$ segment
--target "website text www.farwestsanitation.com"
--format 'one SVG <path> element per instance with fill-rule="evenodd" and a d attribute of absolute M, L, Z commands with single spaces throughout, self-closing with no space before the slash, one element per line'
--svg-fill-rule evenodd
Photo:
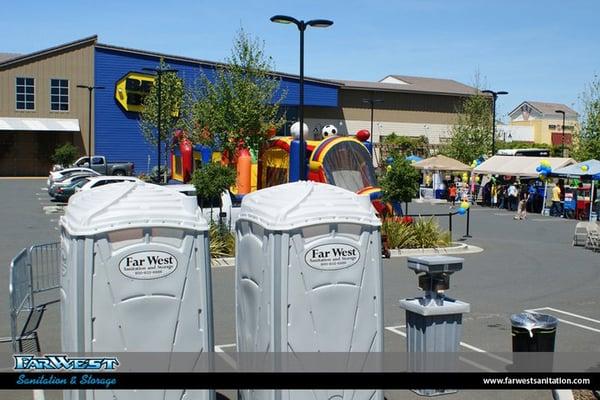
<path fill-rule="evenodd" d="M 572 378 L 550 377 L 511 377 L 508 376 L 500 378 L 483 378 L 482 381 L 484 385 L 555 385 L 559 386 L 572 385 L 576 386 L 583 385 L 583 386 L 591 384 L 591 380 L 588 378 Z"/>

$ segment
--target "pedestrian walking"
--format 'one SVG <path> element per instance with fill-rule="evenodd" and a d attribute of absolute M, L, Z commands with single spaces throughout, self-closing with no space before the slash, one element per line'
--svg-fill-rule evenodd
<path fill-rule="evenodd" d="M 561 204 L 561 190 L 559 186 L 560 185 L 555 185 L 552 190 L 552 199 L 551 197 L 552 204 L 550 210 L 550 216 L 560 216 L 562 215 Z"/>
<path fill-rule="evenodd" d="M 457 188 L 455 184 L 453 183 L 452 183 L 449 188 L 449 199 L 452 203 L 452 206 L 454 206 L 456 202 L 457 192 Z"/>
<path fill-rule="evenodd" d="M 491 185 L 490 193 L 491 197 L 491 207 L 496 207 L 497 205 L 498 198 L 497 194 L 497 187 L 495 183 Z"/>
<path fill-rule="evenodd" d="M 522 185 L 518 197 L 518 204 L 517 213 L 514 218 L 516 220 L 522 220 L 526 219 L 527 215 L 527 204 L 529 197 L 529 192 L 526 186 L 527 185 Z"/>

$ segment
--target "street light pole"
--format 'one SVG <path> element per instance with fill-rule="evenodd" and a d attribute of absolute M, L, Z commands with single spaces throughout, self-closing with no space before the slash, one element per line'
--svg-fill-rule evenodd
<path fill-rule="evenodd" d="M 304 33 L 306 29 L 306 24 L 302 20 L 298 26 L 300 33 L 300 50 L 299 61 L 300 65 L 299 78 L 300 82 L 299 83 L 299 135 L 299 165 L 298 180 L 306 180 L 305 169 L 306 160 L 305 149 L 304 126 Z"/>
<path fill-rule="evenodd" d="M 161 141 L 162 129 L 161 125 L 162 121 L 162 105 L 161 101 L 162 87 L 162 76 L 164 73 L 171 72 L 175 73 L 179 71 L 178 70 L 166 68 L 163 68 L 162 64 L 155 68 L 142 68 L 142 70 L 155 72 L 157 77 L 157 120 L 157 152 L 158 168 L 158 172 L 159 178 L 161 175 Z M 164 171 L 163 178 L 163 182 L 166 183 L 167 178 L 166 171 Z"/>
<path fill-rule="evenodd" d="M 89 93 L 88 104 L 88 116 L 89 120 L 88 121 L 88 165 L 91 169 L 92 145 L 91 137 L 92 125 L 92 96 L 93 90 L 98 89 L 105 89 L 101 86 L 77 85 L 78 89 L 79 88 L 87 89 Z"/>
<path fill-rule="evenodd" d="M 378 103 L 382 103 L 384 101 L 381 99 L 374 99 L 373 100 L 372 95 L 370 99 L 362 99 L 363 104 L 369 104 L 371 113 L 370 116 L 370 127 L 371 141 L 375 140 L 374 139 L 373 127 L 374 121 L 374 105 Z"/>
<path fill-rule="evenodd" d="M 495 154 L 495 149 L 496 127 L 496 102 L 499 95 L 507 95 L 508 93 L 509 92 L 503 91 L 502 91 L 483 90 L 482 93 L 492 94 L 493 104 L 493 122 L 492 143 L 492 156 L 496 155 Z"/>
<path fill-rule="evenodd" d="M 322 19 L 318 19 L 306 21 L 302 20 L 298 20 L 292 17 L 283 15 L 276 15 L 270 18 L 271 22 L 286 24 L 295 24 L 300 33 L 300 55 L 299 98 L 299 143 L 299 179 L 302 180 L 306 179 L 305 168 L 306 161 L 305 156 L 304 125 L 304 33 L 307 27 L 325 28 L 332 25 L 333 21 Z"/>
<path fill-rule="evenodd" d="M 561 153 L 562 157 L 565 157 L 565 149 L 564 145 L 565 145 L 564 141 L 565 137 L 565 121 L 566 115 L 565 111 L 561 110 L 555 110 L 555 114 L 556 113 L 562 114 L 562 129 L 561 148 Z"/>

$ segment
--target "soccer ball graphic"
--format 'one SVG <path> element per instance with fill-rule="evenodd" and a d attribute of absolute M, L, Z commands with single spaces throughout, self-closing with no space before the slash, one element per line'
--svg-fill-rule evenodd
<path fill-rule="evenodd" d="M 333 136 L 337 135 L 337 128 L 333 125 L 327 125 L 322 128 L 322 136 L 325 137 Z"/>
<path fill-rule="evenodd" d="M 294 122 L 296 123 L 292 124 L 290 129 L 292 136 L 295 140 L 298 140 L 300 135 L 300 126 L 299 122 Z M 307 138 L 308 132 L 308 128 L 307 124 L 303 124 L 304 130 L 303 128 L 304 133 L 302 137 Z"/>

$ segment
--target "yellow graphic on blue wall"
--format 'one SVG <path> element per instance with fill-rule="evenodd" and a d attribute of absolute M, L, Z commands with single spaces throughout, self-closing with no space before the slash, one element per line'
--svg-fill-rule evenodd
<path fill-rule="evenodd" d="M 117 101 L 124 110 L 131 112 L 141 112 L 143 109 L 143 101 L 145 96 L 150 92 L 155 80 L 155 76 L 136 72 L 130 72 L 118 81 L 117 82 L 115 88 L 115 97 Z"/>

